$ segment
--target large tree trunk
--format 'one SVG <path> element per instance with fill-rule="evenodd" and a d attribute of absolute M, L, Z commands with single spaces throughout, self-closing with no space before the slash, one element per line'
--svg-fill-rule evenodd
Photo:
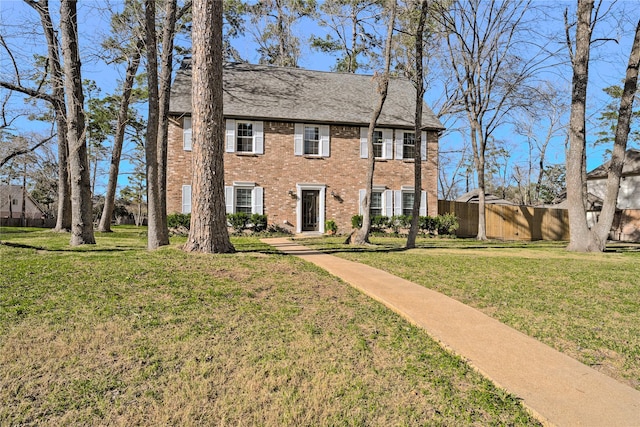
<path fill-rule="evenodd" d="M 227 229 L 224 195 L 224 130 L 222 100 L 222 2 L 215 0 L 203 0 L 194 3 L 192 37 L 193 42 L 192 83 L 192 135 L 193 141 L 192 208 L 190 230 L 188 240 L 184 247 L 184 251 L 210 253 L 230 253 L 236 251 L 230 241 Z"/>
<path fill-rule="evenodd" d="M 157 146 L 158 148 L 158 176 L 159 210 L 163 213 L 160 217 L 159 231 L 162 244 L 166 246 L 169 242 L 167 219 L 166 215 L 167 211 L 166 201 L 167 181 L 167 164 L 168 128 L 169 122 L 168 117 L 171 85 L 173 53 L 177 8 L 177 4 L 176 0 L 167 1 L 165 18 L 163 25 L 161 65 L 159 100 L 159 110 L 160 110 Z"/>
<path fill-rule="evenodd" d="M 472 118 L 470 121 L 472 125 L 471 128 L 471 142 L 475 167 L 478 181 L 478 230 L 476 238 L 478 240 L 487 240 L 486 229 L 486 221 L 485 208 L 486 204 L 485 197 L 485 189 L 486 185 L 485 178 L 485 138 L 484 138 L 481 124 L 476 120 Z"/>
<path fill-rule="evenodd" d="M 71 196 L 68 163 L 68 151 L 66 109 L 66 105 L 64 97 L 64 81 L 59 51 L 59 44 L 49 10 L 48 0 L 41 0 L 37 2 L 32 0 L 27 0 L 26 3 L 38 12 L 45 37 L 47 41 L 51 80 L 53 104 L 57 129 L 58 151 L 58 204 L 55 231 L 69 231 L 71 227 Z"/>
<path fill-rule="evenodd" d="M 586 168 L 585 161 L 586 128 L 585 119 L 591 35 L 591 15 L 594 4 L 592 0 L 580 0 L 578 4 L 575 49 L 572 59 L 573 74 L 572 83 L 572 103 L 569 128 L 569 148 L 567 152 L 567 167 L 566 178 L 568 209 L 570 228 L 570 243 L 567 249 L 577 251 L 584 251 L 597 250 L 603 243 L 593 246 L 586 218 L 586 206 L 584 172 Z"/>
<path fill-rule="evenodd" d="M 597 225 L 593 231 L 596 236 L 596 241 L 607 241 L 615 215 L 620 185 L 632 115 L 632 109 L 637 90 L 639 65 L 640 65 L 640 21 L 638 21 L 633 44 L 630 52 L 623 93 L 621 98 L 615 136 L 612 158 L 610 163 L 605 196 L 601 213 Z"/>
<path fill-rule="evenodd" d="M 129 116 L 129 108 L 134 81 L 140 62 L 140 52 L 141 44 L 138 44 L 138 48 L 130 59 L 127 67 L 118 117 L 110 166 L 109 171 L 109 176 L 104 205 L 102 214 L 98 229 L 101 232 L 110 232 L 111 219 L 113 214 L 121 156 L 124 141 L 125 131 Z"/>
<path fill-rule="evenodd" d="M 76 1 L 71 0 L 62 0 L 60 12 L 61 22 L 62 46 L 65 80 L 65 91 L 68 109 L 67 116 L 67 128 L 69 144 L 69 169 L 71 184 L 71 209 L 72 213 L 71 236 L 70 245 L 95 244 L 92 220 L 92 208 L 91 193 L 85 130 L 84 102 L 78 45 Z"/>
<path fill-rule="evenodd" d="M 157 46 L 155 24 L 155 0 L 145 0 L 145 41 L 147 57 L 148 101 L 148 114 L 147 131 L 145 141 L 146 173 L 147 189 L 148 249 L 152 250 L 164 245 L 161 216 L 167 213 L 161 211 L 158 176 L 159 172 L 157 141 L 158 137 L 159 111 L 157 63 Z"/>
<path fill-rule="evenodd" d="M 412 218 L 406 244 L 406 248 L 414 248 L 418 231 L 420 206 L 422 185 L 422 163 L 421 148 L 423 143 L 427 145 L 427 141 L 422 141 L 422 121 L 423 99 L 425 90 L 423 76 L 423 49 L 424 43 L 423 39 L 425 19 L 428 12 L 428 4 L 427 0 L 421 0 L 419 15 L 415 39 L 415 59 L 416 71 L 415 75 L 416 95 L 416 100 L 414 123 L 415 146 L 414 147 L 414 199 L 412 209 Z"/>
<path fill-rule="evenodd" d="M 368 130 L 368 159 L 367 172 L 365 186 L 365 196 L 362 202 L 362 210 L 363 214 L 362 227 L 351 235 L 350 243 L 357 245 L 368 244 L 371 225 L 371 217 L 370 212 L 371 198 L 375 168 L 375 160 L 373 140 L 374 132 L 377 122 L 387 97 L 391 56 L 391 48 L 392 38 L 395 20 L 396 0 L 390 0 L 390 7 L 391 7 L 387 30 L 387 37 L 385 47 L 385 69 L 382 75 L 378 76 L 377 84 L 379 97 L 376 105 L 373 111 Z"/>

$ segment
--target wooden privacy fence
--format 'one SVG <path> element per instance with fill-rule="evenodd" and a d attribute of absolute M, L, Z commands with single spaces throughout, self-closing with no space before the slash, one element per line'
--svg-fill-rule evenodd
<path fill-rule="evenodd" d="M 563 209 L 537 208 L 525 206 L 486 204 L 485 209 L 487 237 L 491 239 L 506 240 L 569 240 L 569 230 L 568 211 Z M 442 200 L 438 200 L 438 214 L 453 213 L 458 219 L 460 226 L 456 234 L 460 237 L 476 237 L 478 228 L 478 204 Z"/>

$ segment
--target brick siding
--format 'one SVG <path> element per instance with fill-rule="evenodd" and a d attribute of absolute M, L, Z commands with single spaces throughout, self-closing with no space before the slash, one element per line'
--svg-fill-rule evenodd
<path fill-rule="evenodd" d="M 264 189 L 264 211 L 270 223 L 296 231 L 296 198 L 290 195 L 289 191 L 296 193 L 297 184 L 326 185 L 325 208 L 325 220 L 332 219 L 336 221 L 339 233 L 348 233 L 351 229 L 351 217 L 359 212 L 359 190 L 365 187 L 367 160 L 360 158 L 360 127 L 352 126 L 330 125 L 330 157 L 294 156 L 294 122 L 264 121 L 264 155 L 225 153 L 225 185 L 233 185 L 234 181 L 253 182 Z M 167 205 L 168 213 L 180 212 L 182 208 L 182 185 L 191 185 L 191 152 L 183 150 L 182 119 L 173 117 L 169 126 Z M 382 185 L 391 190 L 400 190 L 402 186 L 413 186 L 414 167 L 412 161 L 394 160 L 376 161 L 374 185 Z M 430 130 L 427 134 L 427 161 L 422 163 L 422 173 L 423 189 L 427 191 L 427 215 L 437 215 L 437 189 L 438 133 Z"/>

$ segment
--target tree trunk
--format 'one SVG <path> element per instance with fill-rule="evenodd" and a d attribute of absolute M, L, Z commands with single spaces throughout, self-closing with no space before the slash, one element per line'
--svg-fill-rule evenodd
<path fill-rule="evenodd" d="M 163 235 L 161 228 L 162 224 L 161 216 L 167 213 L 161 212 L 158 175 L 159 177 L 158 151 L 157 147 L 159 116 L 157 49 L 155 22 L 155 0 L 145 0 L 145 41 L 147 56 L 148 104 L 148 112 L 147 131 L 145 141 L 146 173 L 147 191 L 148 249 L 153 250 L 165 244 L 162 239 Z"/>
<path fill-rule="evenodd" d="M 373 180 L 375 168 L 375 159 L 373 141 L 375 127 L 385 102 L 388 90 L 392 36 L 395 22 L 396 0 L 390 0 L 391 10 L 387 30 L 387 37 L 385 45 L 385 69 L 382 75 L 377 76 L 378 93 L 379 95 L 378 101 L 373 111 L 368 130 L 368 160 L 366 180 L 365 196 L 362 202 L 362 210 L 363 214 L 362 227 L 350 236 L 350 243 L 357 245 L 368 244 L 371 222 L 370 208 L 371 200 L 371 195 L 373 188 Z"/>
<path fill-rule="evenodd" d="M 422 121 L 423 99 L 425 90 L 423 76 L 423 40 L 425 19 L 428 12 L 428 4 L 427 0 L 421 0 L 419 15 L 415 39 L 415 57 L 416 73 L 415 77 L 416 93 L 416 100 L 414 126 L 415 143 L 414 150 L 414 197 L 412 209 L 412 218 L 406 244 L 406 248 L 414 248 L 418 231 L 420 206 L 422 185 L 422 163 L 421 148 L 423 143 L 427 145 L 427 141 L 422 141 Z"/>
<path fill-rule="evenodd" d="M 89 170 L 87 158 L 87 152 L 85 128 L 84 102 L 77 35 L 77 21 L 76 2 L 72 0 L 62 0 L 60 12 L 62 43 L 62 51 L 64 60 L 65 88 L 68 109 L 67 116 L 67 128 L 69 143 L 69 170 L 71 181 L 71 210 L 72 214 L 71 235 L 70 245 L 95 244 L 92 220 L 92 207 Z"/>
<path fill-rule="evenodd" d="M 64 96 L 64 81 L 59 51 L 59 44 L 49 11 L 48 0 L 41 0 L 37 2 L 30 0 L 26 0 L 27 4 L 36 10 L 40 17 L 41 23 L 48 47 L 48 57 L 50 68 L 53 104 L 57 129 L 58 149 L 58 204 L 55 231 L 62 232 L 71 230 L 71 197 L 68 164 L 68 151 L 66 111 L 66 106 Z"/>
<path fill-rule="evenodd" d="M 482 131 L 482 127 L 478 121 L 474 119 L 471 119 L 471 142 L 473 151 L 474 163 L 478 180 L 478 232 L 476 238 L 478 240 L 487 240 L 486 236 L 485 193 L 485 158 L 484 154 L 485 150 L 485 140 Z"/>
<path fill-rule="evenodd" d="M 596 227 L 592 232 L 595 236 L 596 241 L 607 241 L 615 215 L 620 184 L 633 111 L 632 110 L 633 104 L 637 90 L 638 76 L 638 70 L 640 63 L 640 21 L 638 21 L 633 44 L 630 52 L 623 93 L 621 98 L 612 156 L 610 163 L 605 196 L 601 213 Z"/>
<path fill-rule="evenodd" d="M 192 211 L 189 238 L 183 249 L 189 252 L 216 253 L 233 253 L 235 249 L 230 241 L 227 229 L 224 195 L 224 131 L 222 97 L 223 92 L 222 81 L 222 2 L 215 0 L 203 0 L 195 3 L 192 11 L 193 19 L 192 38 L 193 42 L 192 77 L 192 136 L 193 140 L 192 187 Z"/>
<path fill-rule="evenodd" d="M 177 8 L 177 4 L 176 0 L 169 0 L 166 5 L 167 8 L 163 25 L 161 65 L 159 100 L 159 110 L 160 110 L 157 146 L 158 148 L 158 182 L 159 202 L 160 220 L 159 229 L 161 245 L 169 245 L 169 238 L 166 213 L 167 213 L 166 199 L 167 183 L 167 154 L 168 140 L 169 110 L 174 42 Z"/>
<path fill-rule="evenodd" d="M 102 214 L 98 229 L 101 232 L 111 232 L 110 226 L 114 208 L 121 155 L 124 142 L 125 131 L 129 115 L 129 107 L 134 80 L 140 63 L 140 50 L 142 46 L 139 42 L 138 47 L 129 61 L 123 86 L 122 98 L 119 111 L 109 172 L 109 176 L 104 205 Z"/>
<path fill-rule="evenodd" d="M 570 242 L 568 249 L 574 251 L 601 251 L 605 242 L 593 242 L 586 218 L 586 200 L 584 175 L 586 168 L 585 164 L 586 126 L 585 122 L 587 90 L 591 35 L 591 15 L 594 4 L 593 0 L 580 0 L 578 3 L 575 53 L 572 58 L 573 75 L 572 82 L 572 103 L 569 128 L 569 147 L 566 160 L 567 166 L 566 178 L 568 209 L 570 228 Z"/>

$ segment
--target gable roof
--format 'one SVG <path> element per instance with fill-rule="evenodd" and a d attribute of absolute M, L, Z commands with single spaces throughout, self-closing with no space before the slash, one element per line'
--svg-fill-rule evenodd
<path fill-rule="evenodd" d="M 623 176 L 636 175 L 640 175 L 640 151 L 635 149 L 630 149 L 625 152 L 625 156 L 622 173 Z M 587 174 L 587 179 L 595 179 L 606 178 L 608 175 L 608 169 L 611 161 L 608 161 L 593 170 Z"/>
<path fill-rule="evenodd" d="M 240 63 L 226 63 L 223 67 L 223 108 L 225 117 L 238 118 L 248 118 L 332 124 L 368 125 L 373 108 L 377 100 L 376 85 L 370 75 L 313 71 L 304 69 Z M 390 78 L 388 95 L 378 122 L 379 127 L 413 128 L 415 111 L 415 89 L 409 80 L 401 78 Z M 186 60 L 178 71 L 171 89 L 170 114 L 189 114 L 191 110 L 191 69 L 190 60 Z M 443 126 L 428 106 L 423 105 L 423 129 L 444 130 Z"/>

